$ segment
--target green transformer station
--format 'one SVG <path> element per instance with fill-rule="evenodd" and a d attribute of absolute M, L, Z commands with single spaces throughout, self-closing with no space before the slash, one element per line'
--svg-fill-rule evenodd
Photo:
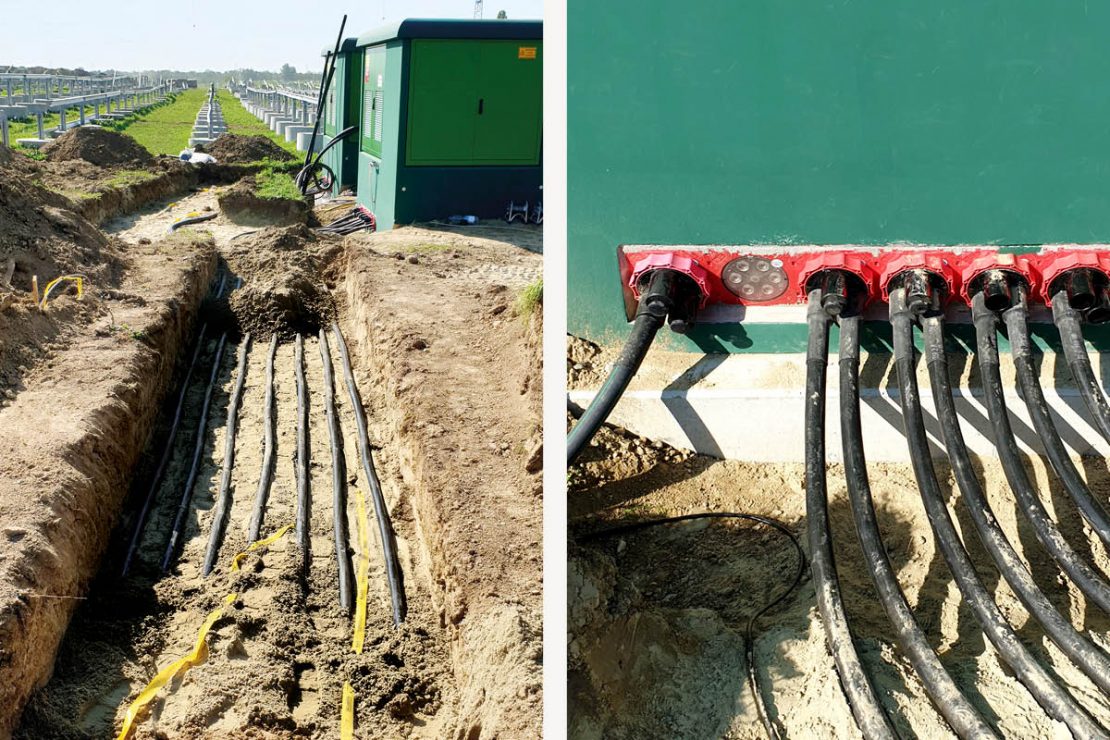
<path fill-rule="evenodd" d="M 379 229 L 464 214 L 493 219 L 504 214 L 509 203 L 542 202 L 542 21 L 413 19 L 367 32 L 342 44 L 324 114 L 325 144 L 345 127 L 357 125 L 359 130 L 329 151 L 326 161 L 336 173 L 335 191 L 354 188 L 359 202 L 375 214 Z"/>

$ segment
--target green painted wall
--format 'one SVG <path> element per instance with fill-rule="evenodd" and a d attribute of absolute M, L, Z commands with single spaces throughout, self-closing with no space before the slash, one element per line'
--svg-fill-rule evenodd
<path fill-rule="evenodd" d="M 890 242 L 1023 244 L 1110 241 L 1110 43 L 1110 4 L 1021 0 L 862 0 L 840 3 L 758 0 L 736 3 L 698 2 L 680 6 L 655 0 L 570 1 L 568 8 L 569 327 L 571 332 L 607 341 L 626 334 L 614 252 L 619 243 L 886 243 Z M 724 350 L 768 351 L 765 344 L 790 327 L 746 328 L 752 341 L 724 342 Z M 691 340 L 673 339 L 677 346 L 706 349 L 715 339 L 705 330 Z M 788 339 L 778 343 L 796 351 L 804 347 Z"/>

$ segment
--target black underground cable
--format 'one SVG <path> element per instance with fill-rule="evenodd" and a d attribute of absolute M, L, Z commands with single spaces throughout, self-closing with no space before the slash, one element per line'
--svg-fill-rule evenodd
<path fill-rule="evenodd" d="M 1052 295 L 1052 307 L 1054 322 L 1059 332 L 1066 361 L 1083 400 L 1103 437 L 1110 443 L 1110 405 L 1094 372 L 1082 334 L 1080 314 L 1069 305 L 1066 292 L 1062 290 Z"/>
<path fill-rule="evenodd" d="M 168 571 L 183 533 L 195 483 L 199 470 L 199 465 L 207 435 L 207 423 L 211 400 L 218 375 L 224 347 L 226 342 L 226 333 L 223 333 L 218 342 L 209 379 L 201 409 L 201 415 L 197 427 L 192 463 L 177 511 L 174 523 L 163 558 L 161 566 L 163 572 Z"/>
<path fill-rule="evenodd" d="M 211 529 L 202 573 L 207 577 L 214 568 L 227 524 L 227 517 L 230 510 L 230 485 L 235 453 L 235 439 L 238 421 L 238 411 L 245 381 L 247 360 L 251 340 L 248 332 L 239 344 L 236 383 L 228 407 L 228 419 L 220 485 L 215 504 Z"/>
<path fill-rule="evenodd" d="M 567 464 L 573 464 L 605 421 L 625 391 L 629 383 L 640 367 L 659 329 L 663 326 L 665 319 L 641 308 L 634 320 L 631 332 L 614 366 L 605 382 L 567 437 Z"/>
<path fill-rule="evenodd" d="M 1007 582 L 1030 613 L 1044 628 L 1047 635 L 1085 674 L 1105 692 L 1110 693 L 1110 660 L 1104 652 L 1077 630 L 1055 607 L 1039 587 L 1025 564 L 1002 530 L 975 473 L 962 433 L 953 398 L 944 343 L 944 320 L 940 316 L 923 319 L 927 363 L 937 415 L 953 473 L 981 542 Z"/>
<path fill-rule="evenodd" d="M 1094 497 L 1069 456 L 1050 413 L 1033 360 L 1028 325 L 1028 312 L 1024 287 L 1015 289 L 1015 304 L 1003 313 L 1019 384 L 1021 389 L 1035 429 L 1045 449 L 1045 453 L 1053 470 L 1075 502 L 1080 512 L 1103 542 L 1110 545 L 1110 516 Z"/>
<path fill-rule="evenodd" d="M 859 316 L 840 318 L 840 348 L 839 352 L 841 431 L 846 479 L 855 527 L 868 569 L 882 605 L 895 630 L 898 642 L 923 684 L 933 704 L 960 738 L 996 738 L 996 734 L 961 691 L 944 667 L 919 625 L 899 584 L 883 543 L 869 485 L 864 451 L 860 411 L 859 382 Z"/>
<path fill-rule="evenodd" d="M 172 422 L 159 463 L 153 476 L 133 531 L 129 547 L 121 571 L 121 576 L 126 577 L 140 544 L 150 510 L 170 459 L 183 413 L 185 397 L 201 351 L 205 344 L 206 323 L 201 325 L 195 348 L 188 368 L 182 381 Z"/>
<path fill-rule="evenodd" d="M 298 333 L 295 342 L 295 379 L 297 402 L 297 428 L 295 466 L 297 495 L 296 504 L 295 531 L 300 560 L 298 569 L 300 573 L 302 586 L 307 586 L 310 552 L 310 496 L 308 474 L 309 441 L 308 436 L 308 403 L 304 364 L 304 336 Z"/>
<path fill-rule="evenodd" d="M 356 422 L 362 464 L 377 520 L 386 568 L 386 574 L 391 600 L 393 622 L 396 627 L 404 621 L 406 607 L 403 586 L 403 576 L 398 558 L 396 541 L 389 514 L 370 450 L 366 417 L 351 365 L 347 347 L 337 323 L 333 323 L 332 328 L 335 337 Z"/>
<path fill-rule="evenodd" d="M 986 404 L 995 443 L 1004 472 L 1021 510 L 1031 526 L 1037 539 L 1086 596 L 1106 612 L 1110 614 L 1110 584 L 1078 555 L 1067 541 L 1039 498 L 1023 464 L 1008 417 L 1000 369 L 996 332 L 997 316 L 985 306 L 981 292 L 973 298 L 972 306 L 977 342 L 977 357 L 981 372 Z"/>
<path fill-rule="evenodd" d="M 829 318 L 822 306 L 822 291 L 814 290 L 809 294 L 808 311 L 809 334 L 807 356 L 805 423 L 806 513 L 810 557 L 817 602 L 829 649 L 834 659 L 839 677 L 855 720 L 865 739 L 896 738 L 896 732 L 878 700 L 874 687 L 861 662 L 854 643 L 842 598 L 834 557 L 828 513 L 825 441 L 825 393 L 828 356 L 828 330 Z"/>
<path fill-rule="evenodd" d="M 342 436 L 334 399 L 335 390 L 334 375 L 326 331 L 322 328 L 319 332 L 319 344 L 324 373 L 324 402 L 329 433 L 332 461 L 333 495 L 333 521 L 335 548 L 339 577 L 339 605 L 349 613 L 353 604 L 352 597 L 353 569 L 348 547 L 349 535 L 347 516 L 347 478 Z"/>
<path fill-rule="evenodd" d="M 190 225 L 193 225 L 214 219 L 220 214 L 217 212 L 211 212 L 213 213 L 208 213 L 186 218 L 171 224 L 168 231 L 173 232 L 182 227 Z"/>
<path fill-rule="evenodd" d="M 266 371 L 266 394 L 264 404 L 264 442 L 262 466 L 248 531 L 248 540 L 252 543 L 259 540 L 275 469 L 276 426 L 274 372 L 274 364 L 278 340 L 276 333 L 272 338 L 269 348 Z"/>
<path fill-rule="evenodd" d="M 930 454 L 916 376 L 913 337 L 913 318 L 906 308 L 904 290 L 898 288 L 890 293 L 890 310 L 894 333 L 894 349 L 904 427 L 914 472 L 925 509 L 939 547 L 965 603 L 972 610 L 988 638 L 1001 657 L 1042 708 L 1052 717 L 1066 724 L 1076 738 L 1106 738 L 1105 731 L 1054 679 L 1022 643 L 983 584 L 956 530 L 944 500 Z M 975 296 L 982 305 L 982 293 Z"/>
<path fill-rule="evenodd" d="M 578 538 L 579 542 L 588 542 L 612 536 L 645 530 L 652 527 L 701 519 L 741 519 L 764 525 L 778 531 L 793 545 L 797 558 L 797 570 L 791 582 L 775 597 L 748 618 L 744 634 L 745 650 L 749 687 L 761 721 L 768 736 L 775 740 L 784 736 L 772 721 L 764 699 L 765 692 L 770 693 L 769 688 L 761 685 L 754 653 L 756 624 L 761 617 L 785 600 L 797 587 L 803 578 L 806 566 L 805 554 L 796 536 L 784 522 L 766 516 L 736 512 L 704 512 L 637 521 L 591 532 Z"/>

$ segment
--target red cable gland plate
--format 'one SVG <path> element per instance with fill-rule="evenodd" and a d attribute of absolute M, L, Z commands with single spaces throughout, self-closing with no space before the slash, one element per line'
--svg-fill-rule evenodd
<path fill-rule="evenodd" d="M 1039 273 L 1041 277 L 1040 294 L 1046 305 L 1051 305 L 1050 289 L 1055 280 L 1067 271 L 1080 268 L 1087 268 L 1099 271 L 1105 277 L 1110 275 L 1110 257 L 1095 251 L 1062 251 L 1058 252 L 1050 252 L 1040 255 Z"/>
<path fill-rule="evenodd" d="M 867 291 L 867 296 L 864 306 L 868 304 L 875 298 L 875 290 L 876 274 L 862 256 L 849 252 L 833 251 L 813 256 L 802 262 L 798 270 L 798 293 L 800 300 L 804 303 L 807 298 L 807 283 L 814 274 L 829 270 L 840 270 L 854 274 L 861 279 Z"/>
<path fill-rule="evenodd" d="M 636 300 L 640 299 L 640 292 L 639 285 L 640 279 L 645 273 L 659 269 L 669 269 L 688 275 L 697 285 L 701 294 L 698 309 L 704 308 L 708 301 L 710 293 L 708 278 L 710 273 L 692 258 L 668 252 L 662 253 L 652 253 L 641 257 L 635 261 L 629 281 L 629 285 Z"/>
<path fill-rule="evenodd" d="M 972 297 L 969 290 L 975 279 L 985 272 L 992 270 L 1001 270 L 1017 274 L 1024 279 L 1028 286 L 1031 295 L 1036 293 L 1038 286 L 1037 274 L 1031 262 L 1026 256 L 1007 253 L 989 253 L 974 259 L 966 264 L 960 276 L 960 292 L 967 305 L 972 305 Z"/>
<path fill-rule="evenodd" d="M 944 297 L 945 305 L 958 295 L 957 290 L 958 275 L 945 256 L 938 254 L 926 254 L 911 252 L 907 252 L 898 255 L 885 263 L 879 277 L 882 299 L 888 302 L 892 280 L 903 272 L 914 270 L 923 270 L 938 276 L 946 283 L 946 293 Z"/>

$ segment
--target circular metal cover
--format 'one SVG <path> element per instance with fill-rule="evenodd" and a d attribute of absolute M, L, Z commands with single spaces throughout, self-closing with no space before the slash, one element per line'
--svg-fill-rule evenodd
<path fill-rule="evenodd" d="M 721 279 L 728 290 L 745 301 L 760 302 L 771 301 L 781 296 L 789 287 L 789 280 L 780 260 L 756 256 L 741 256 L 730 261 L 721 272 Z"/>

